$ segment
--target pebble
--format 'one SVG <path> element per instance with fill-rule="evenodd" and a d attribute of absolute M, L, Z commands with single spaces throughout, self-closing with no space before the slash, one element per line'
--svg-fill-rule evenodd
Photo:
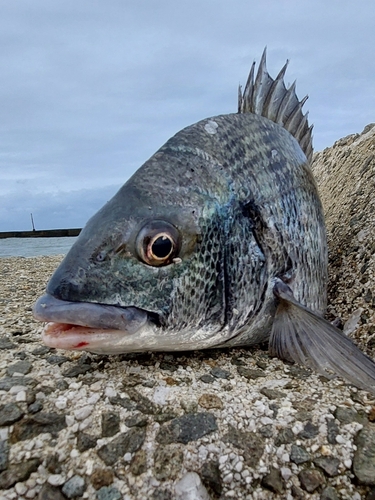
<path fill-rule="evenodd" d="M 200 413 L 185 414 L 181 417 L 175 418 L 168 423 L 161 427 L 155 439 L 161 444 L 167 444 L 175 442 L 180 442 L 186 444 L 191 441 L 194 441 L 208 434 L 217 430 L 216 417 L 210 413 Z"/>
<path fill-rule="evenodd" d="M 359 482 L 368 485 L 375 485 L 375 424 L 370 424 L 370 423 L 358 432 L 355 442 L 357 449 L 354 453 L 353 464 L 353 471 Z"/>
<path fill-rule="evenodd" d="M 214 409 L 214 408 L 218 409 L 222 409 L 223 407 L 223 403 L 221 399 L 216 395 L 212 394 L 202 394 L 198 401 L 199 405 L 204 408 L 209 409 Z"/>
<path fill-rule="evenodd" d="M 19 420 L 23 417 L 24 413 L 18 405 L 14 403 L 7 403 L 9 404 L 2 405 L 0 408 L 0 426 L 4 426 L 13 424 Z"/>
<path fill-rule="evenodd" d="M 325 483 L 324 476 L 316 469 L 303 469 L 298 475 L 300 482 L 302 488 L 306 491 L 310 493 L 314 492 L 317 488 Z"/>
<path fill-rule="evenodd" d="M 171 480 L 175 480 L 180 473 L 182 467 L 183 459 L 183 453 L 180 447 L 175 445 L 168 445 L 166 446 L 158 446 L 155 451 L 154 456 L 154 469 L 155 478 L 160 481 Z"/>
<path fill-rule="evenodd" d="M 112 486 L 104 486 L 98 490 L 96 494 L 96 498 L 99 500 L 121 500 L 122 498 L 126 500 L 126 497 L 123 497 L 119 490 L 116 487 Z"/>
<path fill-rule="evenodd" d="M 108 486 L 112 484 L 114 477 L 113 470 L 109 469 L 96 468 L 92 473 L 90 477 L 90 481 L 93 486 L 96 490 L 98 490 L 104 486 Z"/>
<path fill-rule="evenodd" d="M 197 473 L 193 472 L 188 472 L 177 482 L 175 488 L 176 500 L 210 500 L 208 493 L 206 489 L 202 483 L 201 479 Z"/>
<path fill-rule="evenodd" d="M 8 366 L 7 369 L 7 374 L 11 376 L 16 373 L 19 374 L 25 375 L 30 372 L 32 368 L 32 364 L 28 361 L 19 361 L 16 363 Z"/>
<path fill-rule="evenodd" d="M 120 434 L 120 435 L 107 444 L 102 446 L 97 452 L 98 456 L 103 460 L 106 465 L 110 466 L 115 464 L 117 460 L 128 452 L 133 453 L 141 447 L 145 438 L 145 428 L 133 427 L 128 432 Z"/>
<path fill-rule="evenodd" d="M 65 483 L 62 488 L 62 492 L 70 499 L 71 498 L 81 497 L 86 489 L 86 486 L 84 478 L 78 475 L 74 475 L 66 482 Z"/>
<path fill-rule="evenodd" d="M 210 370 L 210 373 L 213 377 L 221 379 L 229 379 L 231 375 L 229 371 L 218 367 L 215 367 Z"/>
<path fill-rule="evenodd" d="M 74 411 L 74 416 L 77 421 L 81 421 L 86 419 L 92 412 L 93 410 L 93 406 L 91 405 L 87 405 Z"/>

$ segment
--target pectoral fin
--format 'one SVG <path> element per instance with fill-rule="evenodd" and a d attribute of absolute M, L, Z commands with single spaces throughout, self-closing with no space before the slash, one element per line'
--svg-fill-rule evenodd
<path fill-rule="evenodd" d="M 355 386 L 375 394 L 375 363 L 368 357 L 348 338 L 338 329 L 321 317 L 296 301 L 290 288 L 280 280 L 277 280 L 274 289 L 274 293 L 280 300 L 275 317 L 269 344 L 270 353 L 280 358 L 307 366 L 327 376 L 329 370 L 340 376 Z"/>

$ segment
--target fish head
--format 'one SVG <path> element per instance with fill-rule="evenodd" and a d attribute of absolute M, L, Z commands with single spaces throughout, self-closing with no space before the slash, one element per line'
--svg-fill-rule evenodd
<path fill-rule="evenodd" d="M 147 176 L 147 165 L 140 177 L 139 170 L 102 209 L 91 218 L 47 285 L 46 294 L 38 300 L 34 307 L 34 317 L 48 323 L 43 332 L 43 341 L 52 347 L 87 350 L 92 352 L 109 353 L 149 350 L 178 350 L 205 347 L 205 335 L 199 325 L 204 325 L 209 337 L 221 322 L 223 293 L 221 253 L 217 248 L 221 238 L 218 208 L 206 193 L 184 188 L 180 178 L 178 188 L 170 182 L 162 189 L 155 187 Z"/>

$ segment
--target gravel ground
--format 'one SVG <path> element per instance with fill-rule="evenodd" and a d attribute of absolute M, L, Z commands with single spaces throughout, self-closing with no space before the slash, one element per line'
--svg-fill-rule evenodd
<path fill-rule="evenodd" d="M 100 500 L 135 499 L 167 500 L 268 499 L 375 500 L 375 398 L 369 394 L 347 385 L 341 380 L 327 380 L 300 367 L 269 358 L 265 349 L 235 349 L 173 354 L 140 354 L 105 356 L 58 351 L 43 346 L 40 339 L 41 326 L 32 319 L 31 308 L 62 257 L 0 258 L 0 499 L 37 499 L 87 498 Z M 351 335 L 369 355 L 374 356 L 375 338 L 375 298 L 373 285 L 375 277 L 375 128 L 369 125 L 363 132 L 340 140 L 333 147 L 315 155 L 313 164 L 326 213 L 330 253 L 329 318 L 341 317 L 346 335 Z"/>
<path fill-rule="evenodd" d="M 117 356 L 103 356 L 52 350 L 42 345 L 40 339 L 41 326 L 32 319 L 31 307 L 62 257 L 0 258 L 1 319 L 0 396 L 0 481 L 1 499 L 39 498 L 43 499 L 86 498 L 103 500 L 120 499 L 273 499 L 351 499 L 374 498 L 375 490 L 375 401 L 369 394 L 349 386 L 338 380 L 329 381 L 302 368 L 269 358 L 266 350 L 233 349 L 175 354 L 136 354 Z M 195 487 L 193 496 L 188 496 L 187 490 Z"/>

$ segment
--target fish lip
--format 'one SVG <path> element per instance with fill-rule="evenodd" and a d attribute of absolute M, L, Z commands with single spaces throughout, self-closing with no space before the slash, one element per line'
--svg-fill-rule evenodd
<path fill-rule="evenodd" d="M 63 332 L 69 324 L 77 328 L 82 327 L 94 330 L 99 330 L 120 331 L 124 334 L 133 334 L 140 330 L 151 319 L 149 312 L 132 306 L 124 307 L 88 302 L 76 302 L 68 301 L 57 298 L 47 292 L 46 294 L 39 298 L 33 307 L 33 314 L 35 319 L 44 322 L 57 324 L 66 326 L 60 328 Z"/>

